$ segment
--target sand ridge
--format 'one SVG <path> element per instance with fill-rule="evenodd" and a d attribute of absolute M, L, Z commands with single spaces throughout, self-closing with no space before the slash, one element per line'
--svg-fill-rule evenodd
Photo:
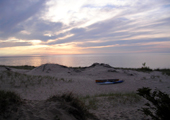
<path fill-rule="evenodd" d="M 11 71 L 7 71 L 4 67 L 0 67 L 0 75 L 1 79 L 0 84 L 0 90 L 10 90 L 15 91 L 20 94 L 23 99 L 30 101 L 35 101 L 32 103 L 28 102 L 29 105 L 33 105 L 35 107 L 36 101 L 43 101 L 53 95 L 57 94 L 61 94 L 71 92 L 79 96 L 94 96 L 99 94 L 118 93 L 136 92 L 137 89 L 143 87 L 149 87 L 153 89 L 157 88 L 169 94 L 170 94 L 170 76 L 164 75 L 160 72 L 156 71 L 150 72 L 141 72 L 132 70 L 120 69 L 116 69 L 111 66 L 106 64 L 94 63 L 93 65 L 86 67 L 69 67 L 61 65 L 55 64 L 45 64 L 35 68 L 32 70 L 22 70 L 11 68 L 10 67 Z M 124 120 L 131 119 L 129 120 L 144 119 L 148 119 L 139 112 L 136 112 L 137 109 L 142 106 L 142 101 L 135 103 L 120 104 L 115 106 L 109 105 L 113 102 L 108 102 L 108 99 L 98 97 L 100 98 L 94 98 L 98 101 L 98 108 L 95 110 L 91 109 L 90 111 L 94 113 L 96 116 L 102 120 L 111 119 L 116 119 L 116 120 L 120 119 Z M 119 84 L 105 85 L 99 85 L 95 83 L 95 79 L 117 79 L 124 80 L 124 82 Z M 43 117 L 40 115 L 44 120 L 49 118 Z M 37 108 L 35 111 L 41 110 Z M 29 108 L 30 110 L 33 108 Z"/>

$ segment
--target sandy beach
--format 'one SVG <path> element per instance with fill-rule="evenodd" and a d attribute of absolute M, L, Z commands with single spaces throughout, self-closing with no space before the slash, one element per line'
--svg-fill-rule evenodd
<path fill-rule="evenodd" d="M 56 64 L 45 64 L 30 70 L 11 68 L 9 72 L 5 67 L 1 66 L 0 69 L 0 90 L 7 90 L 14 91 L 20 95 L 25 101 L 24 105 L 20 107 L 17 113 L 13 114 L 10 120 L 16 119 L 20 120 L 24 119 L 27 120 L 31 119 L 38 120 L 45 120 L 54 119 L 54 113 L 55 114 L 58 114 L 59 118 L 55 118 L 57 120 L 76 120 L 76 118 L 66 113 L 62 108 L 59 102 L 44 102 L 51 96 L 56 95 L 60 95 L 70 92 L 79 97 L 83 100 L 85 104 L 89 107 L 89 111 L 95 115 L 99 120 L 145 120 L 150 119 L 137 110 L 142 107 L 145 102 L 145 99 L 133 97 L 129 98 L 126 94 L 135 94 L 137 89 L 144 87 L 149 87 L 153 89 L 157 88 L 162 91 L 170 95 L 170 76 L 166 75 L 161 72 L 157 71 L 147 72 L 143 72 L 134 70 L 122 69 L 117 69 L 111 66 L 106 64 L 94 63 L 93 65 L 85 67 L 68 67 Z M 105 85 L 99 85 L 94 81 L 100 79 L 115 79 L 124 80 L 124 83 Z M 112 92 L 116 94 L 115 96 L 111 96 Z M 53 106 L 58 106 L 57 109 Z"/>

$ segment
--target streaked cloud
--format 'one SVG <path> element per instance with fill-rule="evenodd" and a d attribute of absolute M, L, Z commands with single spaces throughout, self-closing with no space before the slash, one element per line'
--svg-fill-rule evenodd
<path fill-rule="evenodd" d="M 99 53 L 103 53 L 144 52 L 170 52 L 170 46 L 168 47 L 170 36 L 169 32 L 170 30 L 170 0 L 145 0 L 141 1 L 137 0 L 116 0 L 112 1 L 108 0 L 90 0 L 92 1 L 84 0 L 79 1 L 73 0 L 14 0 L 0 0 L 0 46 L 1 54 L 5 54 L 6 48 L 16 48 L 24 46 L 30 50 L 32 54 L 70 54 Z M 18 50 L 17 54 L 20 54 Z"/>

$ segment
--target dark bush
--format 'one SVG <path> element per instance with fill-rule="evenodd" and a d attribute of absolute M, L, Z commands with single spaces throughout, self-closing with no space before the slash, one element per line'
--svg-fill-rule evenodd
<path fill-rule="evenodd" d="M 141 88 L 137 90 L 138 92 L 137 94 L 143 97 L 149 101 L 149 102 L 144 105 L 146 106 L 140 109 L 145 115 L 149 116 L 154 120 L 170 120 L 170 98 L 168 94 L 164 93 L 157 89 L 156 89 L 152 92 L 151 93 L 151 89 L 147 87 L 142 87 L 144 88 Z"/>
<path fill-rule="evenodd" d="M 14 92 L 8 91 L 0 90 L 0 115 L 4 114 L 4 113 L 9 111 L 9 110 L 14 104 L 16 106 L 20 104 L 21 103 L 21 99 L 19 95 Z"/>

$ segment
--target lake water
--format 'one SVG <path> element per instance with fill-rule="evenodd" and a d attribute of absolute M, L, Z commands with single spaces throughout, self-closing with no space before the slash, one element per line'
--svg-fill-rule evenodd
<path fill-rule="evenodd" d="M 22 56 L 4 57 L 0 57 L 0 65 L 25 65 L 40 66 L 41 64 L 50 63 L 55 63 L 63 65 L 76 67 L 80 66 L 84 67 L 85 66 L 89 66 L 96 62 L 101 63 L 105 63 L 110 65 L 114 67 L 123 67 L 134 68 L 138 68 L 142 66 L 142 63 L 146 62 L 146 66 L 148 66 L 151 68 L 170 68 L 170 54 L 166 53 L 167 54 L 117 54 L 107 55 L 109 54 L 103 55 L 64 55 L 46 56 Z"/>

